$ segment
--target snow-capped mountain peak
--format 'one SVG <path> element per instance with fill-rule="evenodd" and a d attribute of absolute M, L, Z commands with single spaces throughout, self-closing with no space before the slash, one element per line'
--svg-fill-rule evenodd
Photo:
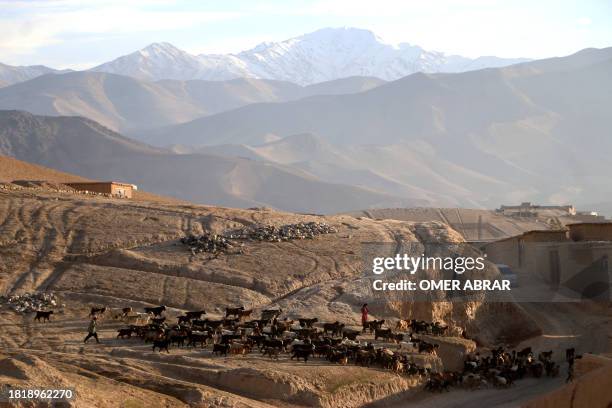
<path fill-rule="evenodd" d="M 167 43 L 154 43 L 141 50 L 93 68 L 93 70 L 129 75 L 148 80 L 169 79 L 187 80 L 192 79 L 225 80 L 240 77 L 249 77 L 289 81 L 305 85 L 354 76 L 367 76 L 393 80 L 417 72 L 457 72 L 494 66 L 502 66 L 525 61 L 524 59 L 505 59 L 494 57 L 473 59 L 457 56 L 448 56 L 441 52 L 427 51 L 418 46 L 405 43 L 395 45 L 387 44 L 371 31 L 359 28 L 343 27 L 339 28 L 325 28 L 280 42 L 265 42 L 237 54 L 213 55 L 208 54 L 192 55 Z"/>
<path fill-rule="evenodd" d="M 202 64 L 199 58 L 188 53 L 166 42 L 153 43 L 142 49 L 93 68 L 92 71 L 99 71 L 131 76 L 136 78 L 148 80 L 171 79 L 194 79 L 201 75 Z"/>
<path fill-rule="evenodd" d="M 172 57 L 181 56 L 186 54 L 188 55 L 185 51 L 181 50 L 173 45 L 167 42 L 157 42 L 149 45 L 137 52 L 146 57 L 161 56 Z"/>

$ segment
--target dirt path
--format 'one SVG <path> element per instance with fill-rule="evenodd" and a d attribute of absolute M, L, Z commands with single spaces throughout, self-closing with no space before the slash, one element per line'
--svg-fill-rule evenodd
<path fill-rule="evenodd" d="M 536 350 L 553 350 L 557 361 L 564 356 L 565 349 L 575 347 L 578 354 L 587 353 L 604 353 L 610 351 L 610 324 L 612 320 L 612 315 L 602 315 L 600 309 L 598 314 L 594 311 L 601 306 L 578 303 L 522 303 L 521 307 L 531 316 L 542 329 L 542 336 L 527 340 L 518 345 L 517 349 L 524 347 L 531 346 Z"/>
<path fill-rule="evenodd" d="M 410 407 L 427 408 L 446 408 L 485 407 L 505 408 L 518 407 L 523 403 L 535 397 L 544 393 L 549 392 L 563 385 L 563 378 L 549 379 L 550 378 L 536 379 L 531 378 L 517 381 L 513 387 L 506 389 L 486 389 L 473 391 L 461 390 L 453 390 L 447 393 L 437 394 L 432 394 L 428 392 L 420 392 L 411 397 L 393 404 L 385 405 L 385 407 L 394 408 L 406 408 Z M 382 407 L 382 405 L 373 405 L 372 408 L 377 407 Z"/>

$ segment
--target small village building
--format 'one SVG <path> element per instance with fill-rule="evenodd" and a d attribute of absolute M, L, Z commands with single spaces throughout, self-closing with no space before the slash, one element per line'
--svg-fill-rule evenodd
<path fill-rule="evenodd" d="M 77 182 L 63 183 L 66 185 L 76 190 L 81 191 L 103 194 L 107 194 L 115 197 L 124 198 L 133 198 L 133 192 L 137 190 L 137 186 L 132 184 L 123 183 L 115 181 L 105 181 L 103 182 Z"/>
<path fill-rule="evenodd" d="M 487 255 L 488 260 L 496 264 L 504 264 L 510 267 L 526 284 L 531 284 L 534 277 L 548 284 L 555 290 L 562 287 L 589 299 L 609 299 L 612 279 L 608 261 L 612 255 L 612 223 L 582 223 L 568 225 L 565 230 L 531 231 L 484 245 L 484 251 Z"/>
<path fill-rule="evenodd" d="M 496 211 L 501 214 L 513 216 L 533 217 L 537 216 L 539 212 L 552 211 L 557 211 L 570 216 L 576 215 L 576 208 L 572 205 L 537 205 L 530 202 L 524 202 L 519 205 L 503 205 L 498 209 Z"/>
<path fill-rule="evenodd" d="M 507 265 L 514 270 L 528 269 L 531 265 L 530 264 L 534 259 L 532 252 L 538 247 L 551 243 L 568 242 L 568 230 L 535 230 L 533 231 L 528 231 L 520 235 L 507 238 L 489 243 L 484 246 L 484 251 L 487 255 L 489 260 L 499 264 L 503 264 Z"/>

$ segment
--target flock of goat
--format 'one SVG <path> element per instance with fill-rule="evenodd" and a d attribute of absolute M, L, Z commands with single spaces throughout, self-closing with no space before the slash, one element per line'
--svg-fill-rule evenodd
<path fill-rule="evenodd" d="M 170 323 L 165 315 L 166 307 L 162 306 L 145 308 L 143 313 L 135 312 L 131 308 L 113 309 L 104 307 L 91 309 L 91 317 L 109 316 L 127 323 L 126 327 L 118 329 L 117 338 L 127 339 L 137 337 L 152 345 L 152 349 L 169 353 L 171 347 L 205 347 L 212 343 L 212 353 L 219 356 L 245 355 L 255 351 L 277 361 L 281 354 L 286 354 L 292 360 L 308 362 L 311 358 L 324 358 L 331 363 L 381 367 L 406 376 L 417 376 L 424 380 L 425 389 L 432 391 L 448 390 L 452 386 L 461 386 L 472 389 L 492 385 L 496 387 L 507 387 L 525 376 L 539 377 L 546 376 L 555 377 L 559 375 L 560 366 L 552 358 L 552 351 L 539 353 L 538 359 L 529 347 L 520 351 L 508 351 L 500 347 L 491 351 L 490 356 L 483 357 L 478 352 L 467 355 L 462 372 L 435 372 L 428 363 L 421 367 L 415 363 L 413 355 L 422 353 L 436 355 L 440 345 L 426 342 L 418 335 L 446 336 L 449 329 L 439 323 L 414 320 L 400 320 L 393 329 L 385 327 L 385 320 L 372 320 L 364 323 L 362 330 L 354 330 L 337 321 L 332 323 L 320 323 L 317 318 L 279 319 L 282 309 L 263 310 L 260 319 L 250 319 L 252 312 L 243 307 L 227 308 L 224 318 L 218 319 L 201 318 L 207 313 L 203 310 L 187 312 L 177 318 L 177 323 Z M 374 334 L 374 341 L 380 340 L 395 344 L 394 349 L 359 340 L 366 333 Z M 573 364 L 574 350 L 568 349 L 565 358 Z M 49 317 L 50 312 L 37 312 L 36 320 Z"/>

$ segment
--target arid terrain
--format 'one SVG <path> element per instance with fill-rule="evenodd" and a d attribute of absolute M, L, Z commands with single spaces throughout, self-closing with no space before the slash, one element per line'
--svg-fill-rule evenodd
<path fill-rule="evenodd" d="M 574 2 L 452 1 L 442 5 L 420 1 L 225 1 L 0 1 L 0 407 L 148 408 L 185 407 L 265 408 L 612 408 L 612 159 L 612 24 L 612 2 L 593 0 Z"/>
<path fill-rule="evenodd" d="M 475 398 L 513 406 L 560 387 L 564 377 L 521 380 L 507 390 L 453 391 L 438 395 L 423 390 L 423 380 L 376 367 L 336 364 L 320 358 L 297 362 L 284 353 L 276 361 L 255 351 L 243 356 L 213 357 L 211 347 L 170 348 L 170 353 L 151 352 L 151 345 L 137 338 L 116 339 L 117 330 L 126 324 L 103 314 L 98 325 L 101 344 L 83 344 L 91 307 L 132 308 L 137 312 L 148 306 L 166 305 L 169 322 L 185 311 L 205 309 L 209 318 L 223 317 L 225 307 L 245 306 L 258 318 L 262 309 L 282 308 L 282 318 L 317 317 L 321 323 L 339 321 L 359 329 L 361 304 L 369 302 L 362 264 L 362 242 L 463 242 L 461 235 L 440 222 L 381 220 L 346 215 L 328 216 L 301 215 L 262 209 L 243 210 L 186 204 L 140 193 L 134 200 L 107 198 L 58 189 L 57 180 L 66 176 L 14 161 L 1 167 L 3 180 L 18 178 L 14 170 L 20 165 L 30 178 L 50 181 L 25 187 L 5 182 L 0 189 L 0 293 L 15 294 L 38 291 L 53 292 L 61 299 L 49 322 L 34 322 L 34 314 L 19 314 L 6 307 L 0 308 L 0 381 L 15 387 L 68 387 L 77 390 L 73 406 L 91 407 L 222 406 L 240 407 L 293 406 L 347 407 L 378 406 L 451 406 Z M 539 350 L 553 349 L 561 361 L 563 349 L 573 346 L 581 353 L 609 353 L 611 313 L 608 304 L 520 305 L 511 303 L 409 304 L 376 302 L 370 305 L 371 318 L 386 319 L 391 327 L 400 317 L 442 322 L 452 327 L 466 329 L 473 341 L 455 337 L 441 338 L 440 357 L 416 353 L 411 357 L 419 364 L 439 369 L 457 362 L 451 353 L 479 348 L 484 353 L 503 336 L 518 348 L 530 345 Z M 309 239 L 278 242 L 245 242 L 239 253 L 192 253 L 178 239 L 190 233 L 219 232 L 251 225 L 281 225 L 305 221 L 327 222 L 338 232 Z M 395 349 L 399 346 L 378 340 L 375 344 Z M 369 333 L 358 340 L 374 341 Z"/>

